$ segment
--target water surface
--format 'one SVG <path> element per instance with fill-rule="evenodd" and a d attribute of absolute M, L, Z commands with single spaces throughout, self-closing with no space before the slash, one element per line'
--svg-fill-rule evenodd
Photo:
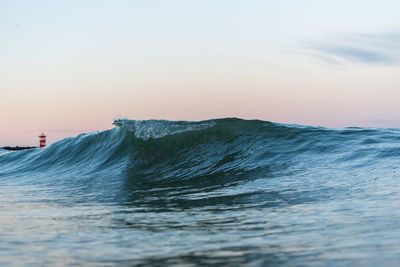
<path fill-rule="evenodd" d="M 199 122 L 143 121 L 117 120 L 114 128 L 104 132 L 85 134 L 62 140 L 43 149 L 9 152 L 0 151 L 0 264 L 33 266 L 76 265 L 108 266 L 155 265 L 241 265 L 256 266 L 275 265 L 298 266 L 345 265 L 378 265 L 395 266 L 400 264 L 400 192 L 399 188 L 400 131 L 395 129 L 368 129 L 360 128 L 330 129 L 234 119 L 219 119 Z"/>

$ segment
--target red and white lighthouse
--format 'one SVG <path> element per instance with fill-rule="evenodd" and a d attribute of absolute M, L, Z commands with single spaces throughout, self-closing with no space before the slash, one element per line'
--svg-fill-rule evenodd
<path fill-rule="evenodd" d="M 45 147 L 46 145 L 46 138 L 47 136 L 43 133 L 42 132 L 40 136 L 39 134 L 39 138 L 40 142 L 39 140 L 40 144 L 39 147 Z"/>

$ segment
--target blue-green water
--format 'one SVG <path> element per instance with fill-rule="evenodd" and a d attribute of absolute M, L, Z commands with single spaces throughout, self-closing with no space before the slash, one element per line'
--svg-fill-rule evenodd
<path fill-rule="evenodd" d="M 48 266 L 63 265 L 123 266 L 142 265 L 230 265 L 262 266 L 271 265 L 298 266 L 344 265 L 398 266 L 400 262 L 400 192 L 398 164 L 400 160 L 400 131 L 395 129 L 367 129 L 361 128 L 329 129 L 233 119 L 220 119 L 199 122 L 141 121 L 117 120 L 114 129 L 98 133 L 84 134 L 59 141 L 46 148 L 12 152 L 0 151 L 0 265 Z"/>

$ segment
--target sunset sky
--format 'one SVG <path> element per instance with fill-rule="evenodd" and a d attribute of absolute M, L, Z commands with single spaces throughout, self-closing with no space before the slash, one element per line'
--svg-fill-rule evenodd
<path fill-rule="evenodd" d="M 55 1 L 0 0 L 0 145 L 37 145 L 40 131 L 47 132 L 50 142 L 79 133 L 112 128 L 113 119 L 117 117 L 136 119 L 198 120 L 225 117 L 235 117 L 290 123 L 331 127 L 359 126 L 378 127 L 400 127 L 400 1 L 336 0 L 281 0 L 277 1 L 235 0 L 102 1 L 98 0 Z"/>

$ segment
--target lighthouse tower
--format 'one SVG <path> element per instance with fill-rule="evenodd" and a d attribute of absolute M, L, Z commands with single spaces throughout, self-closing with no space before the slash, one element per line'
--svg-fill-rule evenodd
<path fill-rule="evenodd" d="M 40 144 L 39 147 L 45 147 L 46 145 L 46 138 L 47 136 L 43 133 L 42 132 L 40 136 L 39 134 L 39 138 L 40 142 L 39 140 Z"/>

